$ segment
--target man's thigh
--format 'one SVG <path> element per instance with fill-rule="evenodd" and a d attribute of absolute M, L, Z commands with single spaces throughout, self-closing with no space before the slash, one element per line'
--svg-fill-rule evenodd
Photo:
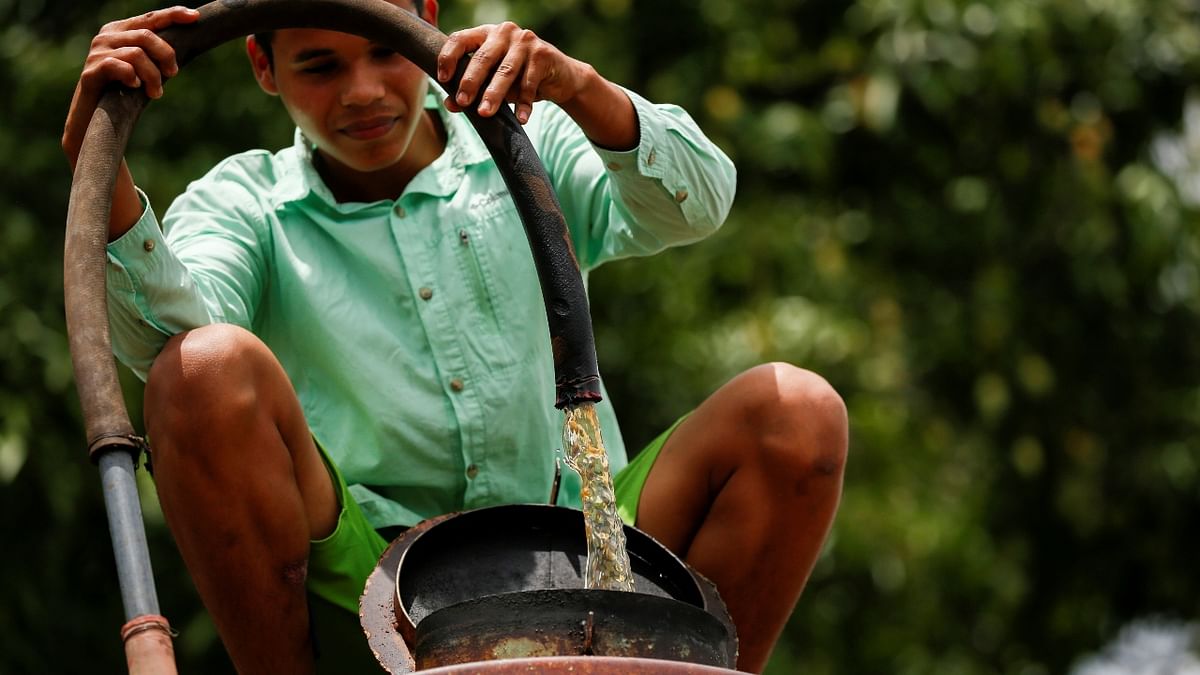
<path fill-rule="evenodd" d="M 615 497 L 618 512 L 623 521 L 629 525 L 636 525 L 641 498 L 647 479 L 657 463 L 664 446 L 687 417 L 687 414 L 677 420 L 639 452 L 626 466 L 613 477 Z"/>

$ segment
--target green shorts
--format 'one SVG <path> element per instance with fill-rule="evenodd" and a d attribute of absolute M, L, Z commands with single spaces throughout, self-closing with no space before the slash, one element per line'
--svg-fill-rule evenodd
<path fill-rule="evenodd" d="M 328 459 L 323 448 L 316 443 L 337 486 L 341 509 L 335 530 L 325 538 L 311 542 L 307 584 L 310 592 L 355 614 L 359 612 L 358 601 L 367 579 L 389 543 L 371 526 L 350 493 L 347 485 L 336 466 Z M 613 477 L 618 513 L 627 524 L 634 525 L 641 493 L 649 473 L 667 439 L 684 418 L 680 418 L 658 437 L 645 447 L 630 463 Z"/>

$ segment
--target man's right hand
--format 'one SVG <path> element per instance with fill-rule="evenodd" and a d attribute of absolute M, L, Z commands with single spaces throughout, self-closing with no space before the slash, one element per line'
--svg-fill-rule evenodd
<path fill-rule="evenodd" d="M 113 81 L 132 88 L 144 86 L 151 99 L 162 96 L 164 79 L 176 74 L 178 69 L 173 48 L 154 32 L 171 25 L 193 23 L 200 15 L 196 10 L 180 6 L 152 11 L 139 16 L 106 24 L 93 40 L 70 106 L 62 139 L 62 147 L 74 172 L 87 129 L 104 89 Z M 127 164 L 122 159 L 113 193 L 109 227 L 109 242 L 117 239 L 137 223 L 143 211 Z"/>
<path fill-rule="evenodd" d="M 173 48 L 154 32 L 172 25 L 191 23 L 198 19 L 199 11 L 180 6 L 176 6 L 113 22 L 104 26 L 93 40 L 71 103 L 62 139 L 62 146 L 73 168 L 76 163 L 87 127 L 105 87 L 113 82 L 119 82 L 130 88 L 144 87 L 148 96 L 153 99 L 161 97 L 165 79 L 177 73 L 178 69 Z"/>

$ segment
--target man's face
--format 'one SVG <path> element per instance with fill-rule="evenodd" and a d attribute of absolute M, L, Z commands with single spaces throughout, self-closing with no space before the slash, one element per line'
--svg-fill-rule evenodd
<path fill-rule="evenodd" d="M 330 162 L 361 172 L 380 171 L 403 161 L 423 114 L 427 83 L 426 74 L 402 56 L 386 47 L 349 34 L 313 29 L 288 29 L 275 32 L 273 42 L 274 68 L 268 65 L 264 55 L 251 50 L 252 62 L 262 87 L 270 93 L 278 94 L 293 120 L 306 136 Z M 411 0 L 399 0 L 394 3 L 406 10 L 415 11 Z M 426 18 L 436 25 L 436 3 L 426 3 L 434 15 Z"/>

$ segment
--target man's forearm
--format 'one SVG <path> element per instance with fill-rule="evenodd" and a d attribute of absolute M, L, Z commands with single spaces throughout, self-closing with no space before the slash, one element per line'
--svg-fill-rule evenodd
<path fill-rule="evenodd" d="M 112 242 L 119 238 L 137 223 L 143 212 L 143 207 L 137 193 L 132 176 L 124 160 L 122 160 L 116 180 L 110 217 L 108 242 Z"/>
<path fill-rule="evenodd" d="M 581 128 L 589 139 L 595 144 L 611 150 L 630 150 L 639 144 L 638 118 L 632 102 L 621 88 L 601 76 L 589 65 L 584 87 L 569 101 L 560 105 Z"/>

